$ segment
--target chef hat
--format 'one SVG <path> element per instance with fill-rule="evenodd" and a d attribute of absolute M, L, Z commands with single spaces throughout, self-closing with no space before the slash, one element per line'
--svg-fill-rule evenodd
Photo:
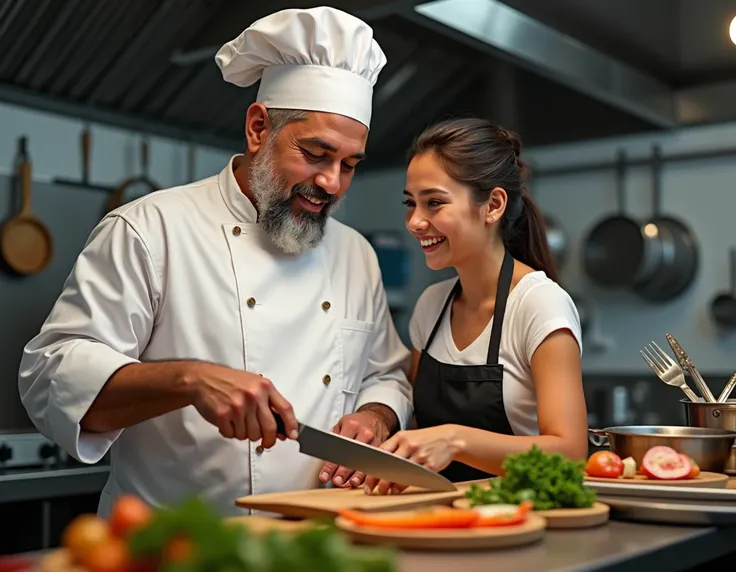
<path fill-rule="evenodd" d="M 372 28 L 356 17 L 331 7 L 317 7 L 309 9 L 286 9 L 267 16 L 255 22 L 236 38 L 222 46 L 215 58 L 225 80 L 241 87 L 249 86 L 261 80 L 257 100 L 269 108 L 294 109 L 335 113 L 354 118 L 369 127 L 371 118 L 373 86 L 386 62 L 384 53 L 373 37 Z"/>

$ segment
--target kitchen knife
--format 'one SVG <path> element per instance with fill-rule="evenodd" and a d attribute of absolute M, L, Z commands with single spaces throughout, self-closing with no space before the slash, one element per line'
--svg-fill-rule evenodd
<path fill-rule="evenodd" d="M 329 462 L 344 466 L 356 471 L 401 485 L 414 486 L 434 491 L 454 491 L 458 488 L 450 481 L 438 473 L 411 461 L 367 444 L 333 433 L 314 428 L 299 422 L 298 427 L 299 436 L 296 440 L 301 453 Z M 278 414 L 274 413 L 278 433 L 286 435 L 284 422 Z"/>

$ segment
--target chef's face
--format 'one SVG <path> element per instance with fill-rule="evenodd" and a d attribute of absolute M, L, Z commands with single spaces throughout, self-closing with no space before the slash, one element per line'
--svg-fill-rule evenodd
<path fill-rule="evenodd" d="M 277 247 L 288 253 L 302 253 L 315 246 L 322 240 L 327 220 L 335 211 L 352 180 L 356 165 L 364 158 L 367 128 L 355 120 L 333 114 L 313 112 L 307 114 L 307 119 L 289 123 L 274 135 L 270 130 L 264 130 L 262 141 L 253 146 L 249 138 L 249 151 L 255 149 L 250 168 L 249 186 L 257 205 L 260 223 Z"/>
<path fill-rule="evenodd" d="M 434 153 L 426 153 L 414 157 L 408 167 L 404 196 L 406 208 L 405 223 L 408 230 L 418 239 L 425 254 L 427 266 L 435 270 L 453 266 L 462 266 L 465 261 L 474 259 L 479 252 L 489 247 L 489 238 L 492 230 L 487 223 L 486 213 L 488 207 L 475 202 L 468 187 L 452 179 L 445 171 Z"/>

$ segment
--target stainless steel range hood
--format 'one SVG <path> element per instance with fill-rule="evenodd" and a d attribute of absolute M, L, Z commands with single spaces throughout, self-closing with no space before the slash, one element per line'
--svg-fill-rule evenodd
<path fill-rule="evenodd" d="M 408 19 L 553 81 L 649 123 L 655 128 L 669 128 L 692 124 L 735 120 L 736 116 L 736 82 L 728 82 L 677 90 L 667 84 L 592 48 L 513 8 L 498 0 L 436 0 L 417 5 L 402 14 Z"/>
<path fill-rule="evenodd" d="M 429 25 L 438 24 L 449 29 L 455 38 L 505 58 L 533 72 L 597 99 L 660 127 L 673 127 L 677 122 L 673 93 L 669 86 L 599 52 L 543 24 L 497 0 L 437 0 L 416 6 L 413 11 Z"/>

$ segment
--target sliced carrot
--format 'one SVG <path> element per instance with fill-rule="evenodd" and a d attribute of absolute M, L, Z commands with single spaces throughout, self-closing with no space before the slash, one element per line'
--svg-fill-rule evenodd
<path fill-rule="evenodd" d="M 415 529 L 456 528 L 467 528 L 473 526 L 479 518 L 479 513 L 474 510 L 447 508 L 442 507 L 430 510 L 392 512 L 384 513 L 368 513 L 360 511 L 347 509 L 340 512 L 340 516 L 362 526 L 370 526 L 382 528 Z"/>

